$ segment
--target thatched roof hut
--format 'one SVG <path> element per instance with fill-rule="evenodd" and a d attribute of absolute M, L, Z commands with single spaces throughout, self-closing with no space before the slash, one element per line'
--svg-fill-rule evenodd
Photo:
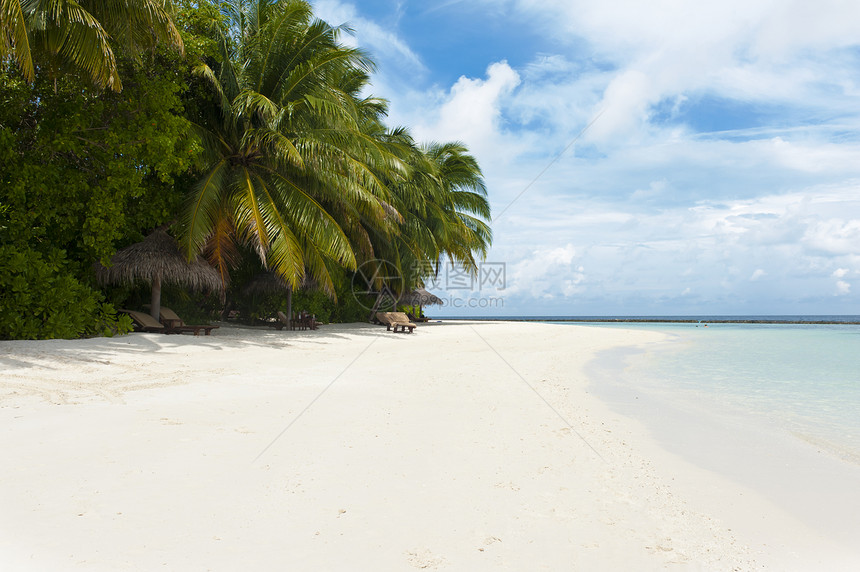
<path fill-rule="evenodd" d="M 219 273 L 199 256 L 189 263 L 181 252 L 177 243 L 165 230 L 158 228 L 143 240 L 120 250 L 111 258 L 110 266 L 105 267 L 100 264 L 96 266 L 97 279 L 104 284 L 131 284 L 140 280 L 151 285 L 152 293 L 151 313 L 157 320 L 160 312 L 160 300 L 161 286 L 164 282 L 178 284 L 197 291 L 203 290 L 218 291 L 224 290 Z"/>

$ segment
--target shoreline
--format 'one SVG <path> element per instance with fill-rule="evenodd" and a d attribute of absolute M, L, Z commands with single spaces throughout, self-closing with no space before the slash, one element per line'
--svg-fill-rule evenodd
<path fill-rule="evenodd" d="M 658 349 L 615 348 L 595 357 L 588 367 L 594 393 L 614 411 L 639 421 L 662 449 L 706 470 L 749 488 L 809 525 L 819 538 L 834 540 L 860 561 L 860 553 L 852 546 L 860 533 L 860 496 L 854 490 L 860 479 L 860 464 L 840 449 L 823 445 L 773 423 L 757 414 L 714 402 L 707 393 L 679 396 L 668 387 L 642 386 L 621 371 L 650 351 L 663 351 L 658 345 Z"/>
<path fill-rule="evenodd" d="M 134 334 L 123 338 L 36 342 L 0 342 L 0 419 L 9 469 L 0 474 L 0 563 L 13 570 L 239 569 L 355 569 L 359 570 L 462 569 L 636 569 L 849 570 L 860 557 L 818 533 L 762 494 L 668 452 L 639 420 L 619 413 L 594 393 L 586 366 L 600 351 L 659 342 L 664 335 L 640 330 L 579 328 L 549 324 L 451 321 L 418 326 L 414 335 L 393 334 L 370 324 L 328 325 L 315 332 L 282 332 L 226 325 L 209 337 Z"/>
<path fill-rule="evenodd" d="M 854 321 L 820 320 L 800 320 L 744 318 L 727 318 L 705 319 L 679 317 L 675 318 L 645 318 L 629 317 L 625 318 L 603 317 L 576 317 L 558 318 L 536 317 L 468 318 L 439 318 L 440 321 L 479 321 L 496 322 L 577 323 L 617 323 L 646 324 L 650 323 L 659 324 L 695 324 L 699 323 L 718 324 L 770 324 L 801 325 L 860 325 L 860 320 Z"/>

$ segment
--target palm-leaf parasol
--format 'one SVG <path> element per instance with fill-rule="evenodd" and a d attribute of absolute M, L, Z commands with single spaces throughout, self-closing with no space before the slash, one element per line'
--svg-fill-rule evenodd
<path fill-rule="evenodd" d="M 405 293 L 401 297 L 399 302 L 404 305 L 413 306 L 444 305 L 443 299 L 442 300 L 425 289 L 420 287 Z"/>
<path fill-rule="evenodd" d="M 221 291 L 223 287 L 219 274 L 199 256 L 190 262 L 183 256 L 176 241 L 164 230 L 160 228 L 154 231 L 143 240 L 120 250 L 113 256 L 109 268 L 98 264 L 96 268 L 97 277 L 102 284 L 131 284 L 137 281 L 143 281 L 151 285 L 152 290 L 151 313 L 158 320 L 160 312 L 161 287 L 164 282 L 182 285 L 196 291 L 203 290 Z"/>

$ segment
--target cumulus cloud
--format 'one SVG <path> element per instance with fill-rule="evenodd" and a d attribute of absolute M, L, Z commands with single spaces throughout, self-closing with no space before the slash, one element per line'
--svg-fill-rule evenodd
<path fill-rule="evenodd" d="M 569 244 L 564 247 L 533 251 L 525 258 L 510 265 L 508 272 L 508 285 L 506 291 L 506 295 L 526 294 L 532 297 L 546 299 L 552 299 L 556 297 L 570 297 L 582 290 L 582 284 L 586 278 L 584 266 L 575 263 L 576 249 L 573 245 Z"/>
<path fill-rule="evenodd" d="M 829 61 L 832 50 L 856 44 L 860 31 L 860 7 L 837 0 L 828 0 L 812 5 L 802 2 L 752 3 L 741 0 L 701 3 L 671 0 L 643 3 L 636 0 L 612 0 L 601 2 L 586 0 L 549 0 L 539 3 L 528 0 L 517 0 L 510 3 L 522 18 L 542 23 L 544 33 L 553 34 L 562 50 L 565 43 L 584 40 L 592 46 L 592 52 L 612 64 L 607 73 L 606 65 L 597 73 L 604 79 L 602 86 L 591 85 L 584 77 L 577 87 L 598 89 L 601 102 L 595 107 L 607 111 L 590 136 L 605 144 L 613 136 L 619 141 L 628 140 L 635 126 L 648 130 L 647 113 L 649 108 L 664 98 L 677 100 L 690 94 L 713 93 L 732 98 L 771 102 L 778 100 L 807 103 L 821 85 L 832 86 L 836 78 L 845 78 L 845 74 L 833 74 Z M 485 5 L 497 5 L 497 0 L 484 0 Z M 857 81 L 842 81 L 849 88 Z"/>
<path fill-rule="evenodd" d="M 501 105 L 503 98 L 511 93 L 520 82 L 519 74 L 509 66 L 507 62 L 502 61 L 490 65 L 487 69 L 486 78 L 470 78 L 463 76 L 453 85 L 448 93 L 441 96 L 436 108 L 432 109 L 414 124 L 414 130 L 419 139 L 443 141 L 457 140 L 466 142 L 475 153 L 486 154 L 497 146 L 499 138 L 503 130 Z"/>

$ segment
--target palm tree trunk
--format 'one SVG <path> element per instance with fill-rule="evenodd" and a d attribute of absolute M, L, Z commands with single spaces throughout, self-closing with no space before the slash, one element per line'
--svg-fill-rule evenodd
<path fill-rule="evenodd" d="M 288 287 L 287 294 L 287 329 L 292 331 L 292 287 Z"/>
<path fill-rule="evenodd" d="M 158 321 L 160 317 L 161 284 L 161 276 L 159 274 L 154 277 L 152 284 L 151 307 L 151 315 Z"/>

